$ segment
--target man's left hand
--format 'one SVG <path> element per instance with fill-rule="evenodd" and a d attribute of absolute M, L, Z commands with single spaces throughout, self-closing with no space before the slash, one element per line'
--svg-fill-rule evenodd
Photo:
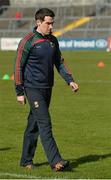
<path fill-rule="evenodd" d="M 77 92 L 79 88 L 77 83 L 73 82 L 70 82 L 70 86 L 71 86 L 73 92 Z"/>

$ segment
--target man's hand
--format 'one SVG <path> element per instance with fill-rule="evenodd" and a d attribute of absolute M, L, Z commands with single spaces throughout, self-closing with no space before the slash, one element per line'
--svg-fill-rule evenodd
<path fill-rule="evenodd" d="M 79 85 L 74 82 L 71 82 L 70 85 L 72 89 L 73 92 L 77 92 L 79 88 L 78 86 Z"/>
<path fill-rule="evenodd" d="M 23 105 L 26 104 L 26 100 L 25 96 L 17 96 L 17 101 L 21 104 Z"/>

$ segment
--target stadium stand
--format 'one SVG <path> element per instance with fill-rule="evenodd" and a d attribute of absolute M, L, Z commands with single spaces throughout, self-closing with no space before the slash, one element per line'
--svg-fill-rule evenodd
<path fill-rule="evenodd" d="M 0 0 L 0 14 L 4 13 L 2 12 L 8 9 L 7 8 L 8 5 L 9 6 L 10 5 L 10 1 L 8 0 L 2 1 L 4 0 Z M 6 7 L 4 7 L 2 10 L 2 6 L 5 6 L 6 6 Z"/>
<path fill-rule="evenodd" d="M 87 16 L 91 17 L 91 21 L 90 21 L 63 34 L 62 33 L 62 37 L 106 37 L 111 34 L 111 0 L 80 0 L 55 0 L 57 1 L 51 0 L 32 0 L 34 1 L 26 0 L 20 0 L 22 1 L 14 0 L 10 0 L 8 6 L 4 5 L 5 4 L 0 4 L 0 8 L 3 12 L 0 16 L 0 37 L 21 37 L 31 30 L 34 25 L 35 25 L 34 16 L 36 10 L 42 7 L 46 7 L 50 8 L 55 12 L 56 16 L 55 20 L 54 31 L 57 31 L 73 21 L 78 21 L 81 17 L 85 17 Z M 18 12 L 22 13 L 21 22 L 22 23 L 17 24 L 16 13 L 17 12 Z M 7 12 L 3 10 L 7 8 Z"/>

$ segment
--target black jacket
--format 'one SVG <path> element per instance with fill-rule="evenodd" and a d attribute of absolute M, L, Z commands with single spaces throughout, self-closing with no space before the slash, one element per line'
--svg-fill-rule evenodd
<path fill-rule="evenodd" d="M 34 28 L 33 32 L 31 32 L 25 37 L 21 40 L 18 46 L 16 59 L 15 66 L 15 80 L 16 92 L 18 96 L 24 94 L 24 87 L 39 88 L 50 88 L 53 86 L 54 76 L 54 65 L 55 65 L 58 71 L 68 84 L 73 81 L 74 81 L 70 73 L 64 63 L 64 59 L 61 57 L 61 53 L 59 49 L 58 41 L 57 40 L 54 36 L 50 34 L 51 35 L 44 36 L 36 31 L 36 28 Z"/>

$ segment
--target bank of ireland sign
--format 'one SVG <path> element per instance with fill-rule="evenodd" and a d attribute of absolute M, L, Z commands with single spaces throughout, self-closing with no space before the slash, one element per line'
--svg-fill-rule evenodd
<path fill-rule="evenodd" d="M 73 50 L 98 50 L 107 49 L 108 45 L 108 43 L 107 39 L 103 38 L 104 39 L 100 38 L 102 39 L 90 38 L 72 38 L 74 39 L 68 38 L 63 38 L 59 39 L 59 45 L 61 49 L 66 50 L 70 49 Z"/>

